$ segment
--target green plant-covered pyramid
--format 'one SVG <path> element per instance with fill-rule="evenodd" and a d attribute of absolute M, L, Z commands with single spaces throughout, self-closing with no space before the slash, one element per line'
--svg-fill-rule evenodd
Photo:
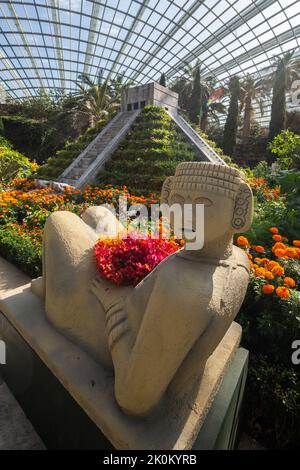
<path fill-rule="evenodd" d="M 134 191 L 138 193 L 144 192 L 160 191 L 163 182 L 166 176 L 173 175 L 179 162 L 184 161 L 192 161 L 197 160 L 197 156 L 191 145 L 186 141 L 183 135 L 175 123 L 165 111 L 163 108 L 156 106 L 146 106 L 139 115 L 136 120 L 130 131 L 115 152 L 110 160 L 106 163 L 105 170 L 98 175 L 97 184 L 104 185 L 111 184 L 115 186 L 119 186 L 126 185 L 130 191 Z"/>

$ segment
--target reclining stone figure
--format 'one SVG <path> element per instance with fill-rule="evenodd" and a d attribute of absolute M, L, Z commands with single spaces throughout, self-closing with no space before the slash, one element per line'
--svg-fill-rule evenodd
<path fill-rule="evenodd" d="M 108 370 L 113 370 L 115 378 L 115 399 L 124 412 L 138 416 L 146 416 L 160 404 L 171 383 L 184 389 L 180 374 L 189 359 L 194 365 L 195 373 L 199 378 L 204 370 L 206 362 L 224 336 L 238 312 L 245 296 L 249 279 L 249 263 L 246 254 L 233 244 L 233 234 L 248 231 L 252 221 L 253 199 L 251 190 L 238 170 L 230 167 L 201 162 L 178 164 L 175 176 L 166 179 L 162 189 L 161 202 L 170 204 L 204 204 L 204 247 L 200 250 L 182 250 L 168 257 L 137 286 L 117 287 L 100 278 L 97 273 L 93 253 L 93 246 L 99 236 L 95 229 L 101 218 L 104 232 L 110 232 L 118 223 L 118 229 L 122 228 L 108 209 L 91 207 L 83 214 L 82 219 L 72 213 L 62 211 L 52 214 L 47 220 L 44 233 L 43 278 L 33 281 L 32 288 L 44 298 L 47 318 L 58 330 L 83 348 Z"/>

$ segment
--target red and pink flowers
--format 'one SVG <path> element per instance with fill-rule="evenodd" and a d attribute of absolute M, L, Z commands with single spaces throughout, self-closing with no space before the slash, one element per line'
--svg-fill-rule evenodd
<path fill-rule="evenodd" d="M 158 238 L 151 238 L 142 234 L 135 234 L 133 238 L 132 233 L 130 237 L 121 239 L 109 238 L 100 239 L 94 246 L 94 250 L 98 271 L 101 277 L 117 285 L 136 285 L 144 278 L 164 259 L 168 256 L 178 251 L 179 247 L 175 241 Z"/>

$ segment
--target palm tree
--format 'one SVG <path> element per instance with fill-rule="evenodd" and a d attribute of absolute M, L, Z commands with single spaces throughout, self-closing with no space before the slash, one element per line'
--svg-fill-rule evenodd
<path fill-rule="evenodd" d="M 239 104 L 240 96 L 240 84 L 239 77 L 235 76 L 232 76 L 229 81 L 228 87 L 230 94 L 230 105 L 229 103 L 228 113 L 224 129 L 223 143 L 223 147 L 224 153 L 230 156 L 233 156 L 235 149 L 238 124 L 239 114 L 240 108 Z"/>
<path fill-rule="evenodd" d="M 200 124 L 200 127 L 203 132 L 206 132 L 209 120 L 219 124 L 219 115 L 227 113 L 227 109 L 225 105 L 222 101 L 225 95 L 225 90 L 224 86 L 219 88 L 212 91 L 203 104 L 202 108 L 202 112 Z"/>
<path fill-rule="evenodd" d="M 187 63 L 186 63 L 183 69 L 183 76 L 176 78 L 174 83 L 171 88 L 171 89 L 179 94 L 179 105 L 188 115 L 195 124 L 199 124 L 202 130 L 205 131 L 207 127 L 209 117 L 216 118 L 218 112 L 224 113 L 225 109 L 223 105 L 219 103 L 209 102 L 209 98 L 214 91 L 215 83 L 214 77 L 210 76 L 203 76 L 203 72 L 199 60 L 194 67 Z"/>
<path fill-rule="evenodd" d="M 251 123 L 254 116 L 253 101 L 256 101 L 260 108 L 261 113 L 263 116 L 264 110 L 263 105 L 264 101 L 267 96 L 267 84 L 265 79 L 256 79 L 248 74 L 241 84 L 241 111 L 244 111 L 244 115 L 242 133 L 242 144 L 244 149 L 247 145 L 249 141 L 251 127 Z"/>
<path fill-rule="evenodd" d="M 286 92 L 290 88 L 293 81 L 300 78 L 300 59 L 294 57 L 294 51 L 290 51 L 282 57 L 277 58 L 275 62 L 276 69 L 272 71 L 270 78 L 273 78 L 273 93 L 269 136 L 269 140 L 271 140 L 283 130 L 286 129 Z"/>
<path fill-rule="evenodd" d="M 122 86 L 122 76 L 118 76 L 113 80 L 103 79 L 103 70 L 100 71 L 95 81 L 92 80 L 88 75 L 83 73 L 79 75 L 76 83 L 80 90 L 77 96 L 79 110 L 90 117 L 91 126 L 94 126 L 97 121 L 106 117 L 119 106 L 120 98 L 120 94 Z"/>

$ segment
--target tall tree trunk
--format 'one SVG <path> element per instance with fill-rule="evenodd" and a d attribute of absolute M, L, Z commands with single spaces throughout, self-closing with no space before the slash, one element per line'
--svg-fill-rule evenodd
<path fill-rule="evenodd" d="M 230 156 L 233 156 L 235 150 L 238 124 L 239 108 L 240 86 L 239 79 L 236 75 L 230 79 L 230 87 L 231 95 L 229 108 L 225 126 L 224 128 L 223 145 L 223 149 L 224 153 Z"/>
<path fill-rule="evenodd" d="M 205 133 L 207 129 L 208 123 L 208 111 L 209 110 L 205 109 L 202 114 L 201 119 L 200 126 L 201 130 Z"/>
<path fill-rule="evenodd" d="M 253 109 L 252 104 L 252 96 L 251 92 L 249 92 L 246 97 L 245 104 L 244 117 L 242 135 L 242 140 L 243 150 L 248 144 L 250 135 L 251 127 L 251 121 Z"/>
<path fill-rule="evenodd" d="M 272 105 L 271 112 L 271 117 L 269 131 L 269 140 L 272 141 L 282 130 L 286 129 L 286 97 L 287 79 L 287 75 L 286 66 L 284 58 L 282 58 L 279 63 L 277 69 L 275 73 L 273 91 Z"/>
<path fill-rule="evenodd" d="M 200 124 L 200 118 L 199 120 L 200 111 L 202 104 L 202 92 L 200 74 L 200 67 L 198 66 L 196 70 L 193 82 L 193 86 L 191 95 L 190 97 L 189 116 L 191 120 L 194 124 Z"/>

